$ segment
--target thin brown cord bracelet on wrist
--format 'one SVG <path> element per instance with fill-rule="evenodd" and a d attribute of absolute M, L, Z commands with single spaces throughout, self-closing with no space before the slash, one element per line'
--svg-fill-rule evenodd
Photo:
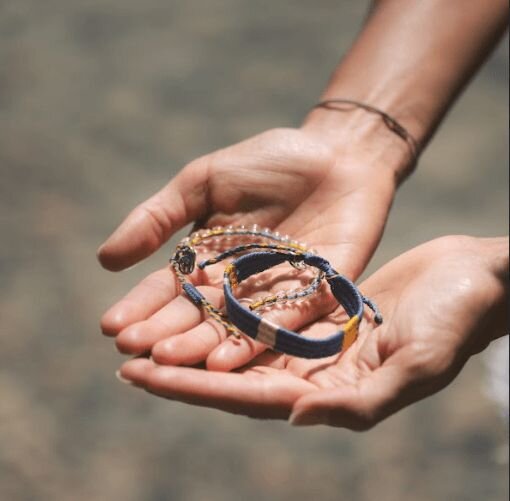
<path fill-rule="evenodd" d="M 339 98 L 335 98 L 322 101 L 315 105 L 312 109 L 321 108 L 337 111 L 349 111 L 349 109 L 339 107 L 333 105 L 349 105 L 353 108 L 360 108 L 372 113 L 379 115 L 388 129 L 396 134 L 408 144 L 412 158 L 411 171 L 417 163 L 420 149 L 418 142 L 414 138 L 398 121 L 385 112 L 368 104 L 356 100 Z"/>

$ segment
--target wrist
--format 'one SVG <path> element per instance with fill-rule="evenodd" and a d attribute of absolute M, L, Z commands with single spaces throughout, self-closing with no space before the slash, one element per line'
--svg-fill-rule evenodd
<path fill-rule="evenodd" d="M 394 178 L 396 185 L 404 180 L 411 172 L 416 160 L 410 145 L 401 137 L 389 128 L 381 116 L 360 108 L 354 108 L 343 111 L 320 107 L 311 110 L 303 122 L 301 129 L 328 147 L 334 155 L 343 156 L 352 151 L 357 157 L 362 157 L 362 161 L 368 168 L 373 167 Z"/>
<path fill-rule="evenodd" d="M 510 268 L 509 243 L 509 237 L 484 238 L 480 239 L 480 243 L 483 247 L 489 264 L 495 276 L 498 277 L 501 282 L 506 285 L 508 281 Z"/>
<path fill-rule="evenodd" d="M 509 237 L 485 238 L 477 239 L 481 255 L 484 257 L 487 269 L 492 279 L 486 286 L 489 317 L 488 324 L 485 330 L 485 345 L 498 338 L 508 334 L 510 329 L 508 312 L 509 288 Z"/>

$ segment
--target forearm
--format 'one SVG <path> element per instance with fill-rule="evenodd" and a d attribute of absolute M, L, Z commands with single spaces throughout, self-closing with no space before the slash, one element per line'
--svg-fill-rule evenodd
<path fill-rule="evenodd" d="M 340 97 L 359 100 L 384 110 L 400 122 L 423 147 L 462 88 L 493 48 L 505 30 L 508 0 L 380 0 L 375 3 L 360 34 L 335 71 L 321 99 Z M 321 109 L 316 109 L 310 113 L 305 122 L 305 127 L 318 129 L 329 139 L 343 134 L 340 129 L 352 127 L 367 129 L 374 128 L 377 117 L 363 118 L 367 114 L 361 110 L 344 113 Z M 405 149 L 405 143 L 398 146 Z"/>

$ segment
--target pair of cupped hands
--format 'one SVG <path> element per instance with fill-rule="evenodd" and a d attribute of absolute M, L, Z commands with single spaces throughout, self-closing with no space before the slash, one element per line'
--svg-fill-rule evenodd
<path fill-rule="evenodd" d="M 361 325 L 359 338 L 345 353 L 324 359 L 306 360 L 268 351 L 266 346 L 247 337 L 236 339 L 187 299 L 168 263 L 147 277 L 105 313 L 100 324 L 105 335 L 113 337 L 120 352 L 134 356 L 120 367 L 120 379 L 161 397 L 255 417 L 287 419 L 294 425 L 326 424 L 360 430 L 368 428 L 400 409 L 441 389 L 455 377 L 469 357 L 483 349 L 490 341 L 485 334 L 491 327 L 491 306 L 502 287 L 490 262 L 483 257 L 493 241 L 453 235 L 428 242 L 393 259 L 358 286 L 363 294 L 376 302 L 384 317 L 384 323 L 376 327 L 368 313 Z M 134 209 L 97 252 L 102 266 L 117 272 L 149 256 L 185 225 L 199 221 L 200 226 L 259 224 L 307 243 L 330 261 L 336 270 L 355 281 L 361 274 L 379 243 L 399 180 L 386 158 L 360 138 L 353 138 L 332 149 L 316 134 L 303 129 L 274 129 L 191 162 L 159 192 Z M 298 305 L 272 309 L 267 315 L 273 322 L 311 337 L 321 337 L 337 331 L 345 320 L 327 292 Z M 190 278 L 216 307 L 223 307 L 221 267 L 191 274 Z M 245 295 L 259 296 L 303 285 L 294 276 L 279 278 L 275 270 L 264 275 L 263 286 L 243 291 Z"/>

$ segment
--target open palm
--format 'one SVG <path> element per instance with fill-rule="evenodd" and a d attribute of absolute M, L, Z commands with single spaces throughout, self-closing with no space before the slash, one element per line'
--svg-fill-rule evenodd
<path fill-rule="evenodd" d="M 198 159 L 187 166 L 161 191 L 135 209 L 99 251 L 99 260 L 108 269 L 119 270 L 131 265 L 152 253 L 180 228 L 193 221 L 198 221 L 201 226 L 256 224 L 266 226 L 312 245 L 343 274 L 355 280 L 365 267 L 380 239 L 395 190 L 395 176 L 389 168 L 378 164 L 367 149 L 362 148 L 353 140 L 340 151 L 333 151 L 304 130 L 290 129 L 276 129 Z M 116 336 L 117 347 L 124 353 L 139 354 L 152 349 L 157 362 L 175 365 L 190 365 L 205 361 L 210 369 L 229 370 L 243 365 L 266 349 L 264 345 L 244 338 L 240 341 L 227 338 L 224 329 L 207 319 L 182 295 L 174 276 L 167 267 L 150 275 L 104 315 L 101 326 L 106 335 Z M 295 330 L 331 310 L 331 302 L 324 301 L 313 308 L 278 310 L 271 314 L 273 321 Z M 222 266 L 190 276 L 196 284 L 202 286 L 204 295 L 218 307 L 222 307 L 222 292 L 219 286 Z M 302 282 L 291 279 L 248 294 L 262 295 L 285 288 L 300 287 Z"/>
<path fill-rule="evenodd" d="M 441 389 L 453 379 L 470 356 L 486 346 L 504 310 L 504 284 L 484 258 L 483 247 L 502 244 L 489 240 L 481 242 L 467 237 L 447 237 L 430 242 L 400 256 L 387 264 L 362 284 L 361 289 L 377 301 L 385 315 L 385 323 L 377 328 L 368 320 L 363 322 L 360 337 L 345 354 L 320 360 L 306 360 L 268 352 L 260 355 L 247 366 L 230 373 L 214 372 L 199 368 L 162 366 L 149 359 L 135 359 L 125 363 L 121 369 L 121 377 L 157 395 L 193 404 L 208 406 L 239 414 L 265 418 L 290 418 L 296 424 L 327 424 L 355 429 L 366 429 L 401 408 Z M 343 316 L 336 311 L 302 331 L 303 335 L 319 337 L 338 329 Z"/>

